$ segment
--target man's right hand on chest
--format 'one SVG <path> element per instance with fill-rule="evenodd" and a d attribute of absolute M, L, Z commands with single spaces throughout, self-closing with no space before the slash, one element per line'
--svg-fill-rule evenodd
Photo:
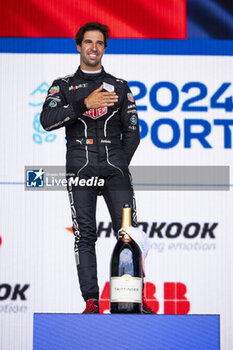
<path fill-rule="evenodd" d="M 84 99 L 84 102 L 87 108 L 88 109 L 92 109 L 104 107 L 109 107 L 113 106 L 115 102 L 118 102 L 118 97 L 115 92 L 102 92 L 103 88 L 103 85 L 101 85 L 98 89 L 94 90 L 88 97 Z"/>

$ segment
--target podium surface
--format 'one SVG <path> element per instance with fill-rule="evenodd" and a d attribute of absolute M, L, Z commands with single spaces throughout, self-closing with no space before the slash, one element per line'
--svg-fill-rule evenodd
<path fill-rule="evenodd" d="M 143 350 L 220 350 L 220 319 L 219 315 L 135 315 L 85 314 L 34 314 L 34 323 L 33 346 L 33 350 L 97 350 L 101 349 L 106 350 L 117 350 L 122 349 Z"/>

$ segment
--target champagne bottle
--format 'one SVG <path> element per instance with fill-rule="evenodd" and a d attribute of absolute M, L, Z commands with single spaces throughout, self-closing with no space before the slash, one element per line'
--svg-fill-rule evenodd
<path fill-rule="evenodd" d="M 119 233 L 119 237 L 112 254 L 111 263 L 110 297 L 110 313 L 141 313 L 142 305 L 142 261 L 141 250 L 135 241 L 122 229 Z M 123 207 L 122 228 L 126 228 L 131 226 L 131 210 L 130 205 L 126 204 Z"/>

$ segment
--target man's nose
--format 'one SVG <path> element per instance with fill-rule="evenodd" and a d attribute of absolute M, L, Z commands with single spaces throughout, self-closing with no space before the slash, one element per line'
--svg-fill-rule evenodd
<path fill-rule="evenodd" d="M 97 43 L 94 43 L 93 41 L 92 46 L 92 50 L 96 51 L 97 47 Z"/>

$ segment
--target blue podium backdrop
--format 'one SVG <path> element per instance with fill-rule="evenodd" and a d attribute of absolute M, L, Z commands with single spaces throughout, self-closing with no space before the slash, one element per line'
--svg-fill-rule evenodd
<path fill-rule="evenodd" d="M 150 350 L 163 350 L 167 349 L 172 350 L 198 350 L 202 349 L 209 350 L 220 350 L 219 316 L 215 315 L 178 315 L 174 316 L 168 315 L 89 315 L 67 314 L 34 314 L 34 331 L 33 350 L 91 350 L 95 349 L 102 350 L 108 349 L 115 350 L 121 349 Z"/>

